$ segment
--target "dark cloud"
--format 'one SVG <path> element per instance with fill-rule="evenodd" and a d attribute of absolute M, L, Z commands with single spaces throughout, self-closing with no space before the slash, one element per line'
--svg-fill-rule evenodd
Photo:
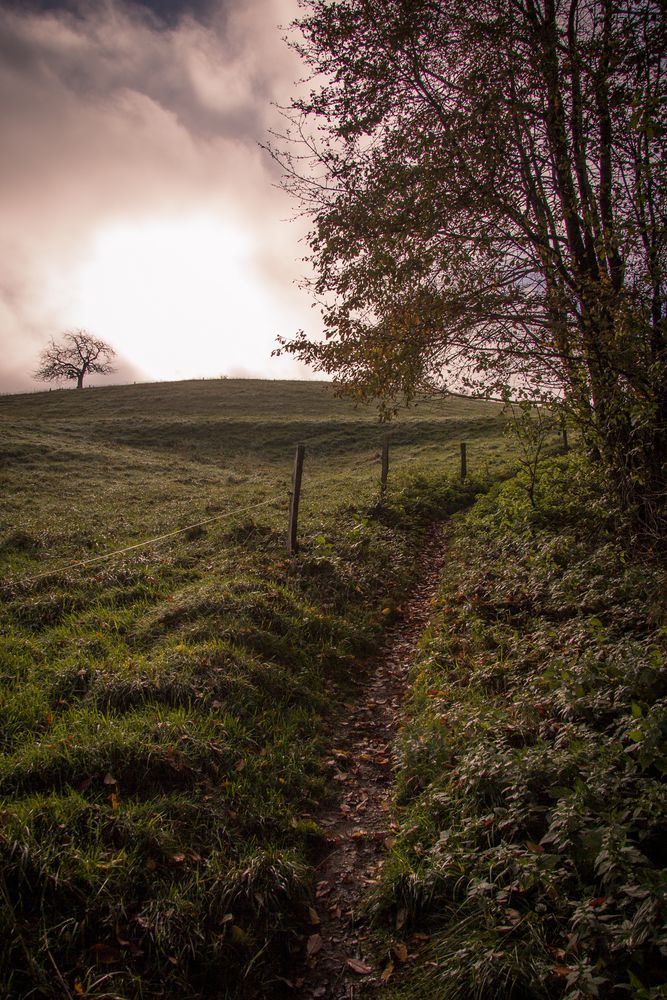
<path fill-rule="evenodd" d="M 134 4 L 109 3 L 83 7 L 76 14 L 60 6 L 42 10 L 0 11 L 0 54 L 5 71 L 30 80 L 27 98 L 40 86 L 48 90 L 57 87 L 89 105 L 107 103 L 127 91 L 143 94 L 179 119 L 191 133 L 207 138 L 224 135 L 255 141 L 262 136 L 277 75 L 284 60 L 260 60 L 248 46 L 248 34 L 254 27 L 250 17 L 219 4 L 207 4 L 207 24 L 193 18 L 194 5 L 177 3 L 181 15 L 169 28 L 164 18 L 138 16 L 146 10 Z M 258 53 L 263 48 L 261 23 L 257 31 Z M 245 6 L 250 15 L 256 2 Z"/>
<path fill-rule="evenodd" d="M 185 18 L 193 18 L 207 24 L 215 14 L 219 14 L 224 5 L 218 0 L 124 0 L 124 4 L 128 9 L 132 8 L 149 16 L 154 24 L 174 27 Z M 93 0 L 6 0 L 0 6 L 26 12 L 68 14 L 84 20 L 98 4 Z"/>

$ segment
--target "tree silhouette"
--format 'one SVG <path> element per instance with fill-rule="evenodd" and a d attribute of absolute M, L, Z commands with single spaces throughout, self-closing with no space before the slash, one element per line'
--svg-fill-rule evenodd
<path fill-rule="evenodd" d="M 108 374 L 116 371 L 111 362 L 116 352 L 106 343 L 82 328 L 64 333 L 58 343 L 52 338 L 49 345 L 40 354 L 40 366 L 34 374 L 35 379 L 42 381 L 76 381 L 77 390 L 83 388 L 84 377 L 90 374 Z"/>

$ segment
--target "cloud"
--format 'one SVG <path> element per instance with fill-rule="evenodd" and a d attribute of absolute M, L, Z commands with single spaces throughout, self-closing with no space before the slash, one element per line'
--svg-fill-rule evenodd
<path fill-rule="evenodd" d="M 295 375 L 294 362 L 270 363 L 268 359 L 276 333 L 288 334 L 316 317 L 291 281 L 298 275 L 302 228 L 283 222 L 294 208 L 275 186 L 275 167 L 258 146 L 276 119 L 271 99 L 285 100 L 300 69 L 295 57 L 281 41 L 277 25 L 295 15 L 295 0 L 239 0 L 223 3 L 128 4 L 108 2 L 93 4 L 0 6 L 0 117 L 4 154 L 0 164 L 0 249 L 4 265 L 0 286 L 0 347 L 4 360 L 0 391 L 28 388 L 37 351 L 51 335 L 66 327 L 90 325 L 81 303 L 91 306 L 90 291 L 82 286 L 97 266 L 113 289 L 115 259 L 108 249 L 109 239 L 122 230 L 127 248 L 161 223 L 174 238 L 193 239 L 191 255 L 206 254 L 210 247 L 197 245 L 199 220 L 204 219 L 230 240 L 220 264 L 221 303 L 231 295 L 224 276 L 244 264 L 243 278 L 265 304 L 252 314 L 258 329 L 246 330 L 247 356 L 240 360 L 234 343 L 234 364 L 256 374 Z M 149 351 L 135 350 L 124 334 L 122 307 L 105 312 L 106 335 L 125 356 L 125 364 L 143 367 L 147 377 L 165 375 L 144 365 Z M 192 284 L 216 309 L 215 273 L 207 260 L 208 284 Z M 194 373 L 190 350 L 178 369 L 184 378 Z M 159 337 L 159 331 L 137 330 L 136 337 Z M 178 274 L 166 267 L 170 284 L 178 283 Z M 214 324 L 207 324 L 207 337 L 213 336 Z M 150 274 L 157 288 L 160 274 Z M 150 258 L 142 266 L 154 270 Z"/>

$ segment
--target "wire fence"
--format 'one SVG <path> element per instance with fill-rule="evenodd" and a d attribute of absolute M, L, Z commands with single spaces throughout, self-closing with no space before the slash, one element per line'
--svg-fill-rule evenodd
<path fill-rule="evenodd" d="M 280 500 L 284 500 L 284 495 L 277 495 L 260 502 L 240 508 L 236 508 L 154 537 L 83 560 L 77 560 L 48 570 L 38 574 L 20 579 L 22 584 L 29 584 L 44 578 L 57 575 L 75 568 L 79 568 L 102 562 L 137 549 L 146 547 L 215 522 L 267 506 Z"/>
<path fill-rule="evenodd" d="M 10 578 L 4 581 L 11 586 L 27 586 L 38 581 L 73 570 L 98 564 L 139 549 L 148 547 L 219 521 L 282 502 L 286 507 L 293 494 L 294 481 L 288 498 L 284 492 L 255 503 L 231 509 L 184 526 L 143 540 L 84 559 L 74 560 L 29 576 Z M 364 456 L 343 465 L 334 462 L 339 456 L 339 452 L 322 444 L 321 438 L 307 438 L 302 442 L 310 460 L 322 463 L 329 463 L 330 471 L 338 479 L 347 477 L 356 478 L 360 472 L 374 473 L 383 460 L 383 449 L 387 448 L 387 435 L 375 442 L 368 442 L 368 452 Z M 422 459 L 418 456 L 402 455 L 399 460 L 391 463 L 394 469 L 409 466 Z M 296 538 L 296 526 L 290 514 L 289 536 Z M 382 482 L 378 476 L 377 484 L 382 496 L 386 487 L 386 477 Z M 369 482 L 362 485 L 371 489 L 374 485 L 369 476 Z M 382 472 L 385 478 L 387 469 Z"/>

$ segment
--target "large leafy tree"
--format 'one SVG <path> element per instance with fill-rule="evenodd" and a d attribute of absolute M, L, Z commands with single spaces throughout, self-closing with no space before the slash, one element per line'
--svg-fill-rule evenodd
<path fill-rule="evenodd" d="M 42 381 L 74 381 L 78 389 L 83 388 L 84 378 L 90 374 L 108 374 L 116 371 L 111 362 L 116 353 L 107 343 L 81 328 L 64 333 L 59 341 L 52 339 L 47 347 L 40 353 L 40 365 L 34 374 L 35 379 Z"/>
<path fill-rule="evenodd" d="M 334 376 L 342 388 L 387 400 L 434 385 L 556 400 L 568 408 L 611 473 L 622 500 L 647 532 L 664 534 L 665 460 L 667 456 L 667 330 L 666 311 L 667 217 L 665 44 L 664 6 L 654 0 L 334 0 L 302 0 L 304 14 L 294 25 L 296 45 L 311 73 L 311 91 L 286 110 L 286 130 L 272 151 L 284 166 L 285 183 L 311 215 L 310 257 L 314 265 L 314 292 L 322 304 L 326 338 L 318 342 L 302 333 L 282 348 Z"/>

